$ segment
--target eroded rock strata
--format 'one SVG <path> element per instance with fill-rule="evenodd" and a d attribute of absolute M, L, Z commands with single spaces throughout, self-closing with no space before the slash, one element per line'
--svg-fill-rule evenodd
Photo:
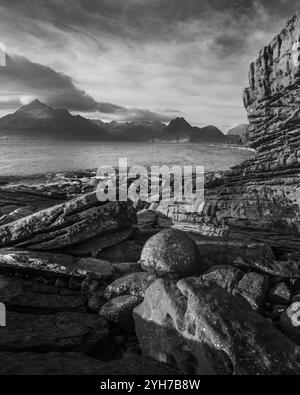
<path fill-rule="evenodd" d="M 300 98 L 300 68 L 299 64 L 300 48 L 299 42 L 300 30 L 300 15 L 291 19 L 281 33 L 273 39 L 269 45 L 262 49 L 257 58 L 250 66 L 249 77 L 249 87 L 244 90 L 244 102 L 250 124 L 247 137 L 248 144 L 257 151 L 251 159 L 237 166 L 218 179 L 218 183 L 206 182 L 206 203 L 201 213 L 191 213 L 182 205 L 173 206 L 161 205 L 160 209 L 175 221 L 208 235 L 250 238 L 269 243 L 278 254 L 298 250 L 300 246 L 300 116 L 299 108 Z"/>

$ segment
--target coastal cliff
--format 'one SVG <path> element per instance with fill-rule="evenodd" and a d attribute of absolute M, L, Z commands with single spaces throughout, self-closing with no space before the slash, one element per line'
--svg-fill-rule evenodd
<path fill-rule="evenodd" d="M 296 250 L 300 247 L 300 113 L 300 68 L 299 64 L 300 48 L 299 40 L 300 34 L 300 15 L 292 18 L 280 34 L 274 38 L 270 44 L 261 50 L 256 60 L 251 64 L 249 74 L 249 87 L 244 90 L 244 102 L 250 124 L 247 131 L 248 144 L 256 150 L 253 157 L 213 180 L 206 183 L 205 194 L 205 205 L 201 212 L 195 213 L 186 210 L 185 205 L 167 206 L 163 204 L 158 208 L 177 223 L 207 235 L 214 236 L 245 237 L 269 243 L 278 254 Z"/>

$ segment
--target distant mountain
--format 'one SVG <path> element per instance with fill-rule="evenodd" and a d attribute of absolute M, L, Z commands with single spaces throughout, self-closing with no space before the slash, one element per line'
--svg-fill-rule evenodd
<path fill-rule="evenodd" d="M 73 115 L 64 109 L 55 109 L 43 103 L 36 99 L 27 105 L 23 106 L 14 113 L 6 116 L 0 119 L 0 138 L 16 138 L 66 140 L 79 141 L 135 141 L 139 142 L 156 141 L 170 141 L 226 143 L 228 138 L 215 126 L 208 126 L 203 128 L 193 127 L 183 118 L 177 118 L 171 121 L 168 126 L 158 122 L 152 121 L 119 123 L 115 121 L 109 123 L 105 123 L 100 120 L 90 120 L 78 115 Z"/>
<path fill-rule="evenodd" d="M 216 127 L 211 125 L 203 128 L 194 127 L 189 124 L 184 118 L 176 118 L 170 122 L 168 126 L 163 130 L 160 136 L 160 139 L 165 140 L 193 142 L 219 142 L 217 143 L 227 142 L 226 136 Z"/>
<path fill-rule="evenodd" d="M 229 141 L 241 143 L 246 142 L 246 133 L 249 126 L 249 124 L 246 124 L 242 123 L 229 130 L 227 134 Z"/>
<path fill-rule="evenodd" d="M 89 141 L 97 141 L 108 140 L 109 136 L 107 132 L 92 122 L 78 115 L 74 116 L 64 109 L 54 109 L 41 102 L 37 99 L 26 105 L 23 106 L 14 113 L 6 116 L 0 119 L 0 137 L 16 137 L 40 139 L 47 139 L 80 141 L 84 140 Z"/>
<path fill-rule="evenodd" d="M 231 136 L 232 135 L 242 136 L 245 131 L 246 131 L 249 126 L 249 124 L 246 124 L 242 123 L 233 128 L 228 131 L 227 135 Z"/>
<path fill-rule="evenodd" d="M 115 121 L 109 123 L 105 123 L 100 120 L 92 120 L 95 124 L 106 130 L 112 140 L 125 141 L 136 141 L 140 142 L 153 140 L 159 136 L 163 129 L 164 129 L 165 125 L 159 122 L 155 121 L 139 121 L 123 123 L 119 123 Z"/>

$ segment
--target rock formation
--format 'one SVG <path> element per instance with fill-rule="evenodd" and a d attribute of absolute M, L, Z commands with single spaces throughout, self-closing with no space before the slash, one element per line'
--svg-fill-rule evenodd
<path fill-rule="evenodd" d="M 255 62 L 250 65 L 249 86 L 244 93 L 244 101 L 250 124 L 247 135 L 249 144 L 257 151 L 251 159 L 235 167 L 215 182 L 207 182 L 206 187 L 206 203 L 202 211 L 195 213 L 187 211 L 183 205 L 173 206 L 161 205 L 160 210 L 175 221 L 182 224 L 187 223 L 202 234 L 220 236 L 227 236 L 252 239 L 269 243 L 280 257 L 289 252 L 299 250 L 300 244 L 300 141 L 300 114 L 299 110 L 300 76 L 299 55 L 300 15 L 291 19 L 283 31 L 267 46 L 259 54 Z"/>
<path fill-rule="evenodd" d="M 0 247 L 12 246 L 25 247 L 33 250 L 48 251 L 61 249 L 86 242 L 97 237 L 99 245 L 102 241 L 98 237 L 115 232 L 130 226 L 136 222 L 135 212 L 132 206 L 126 202 L 99 202 L 95 191 L 91 193 L 62 204 L 41 211 L 11 223 L 5 225 L 0 228 Z"/>
<path fill-rule="evenodd" d="M 285 374 L 295 374 L 300 372 L 300 349 L 277 330 L 273 324 L 253 311 L 246 301 L 233 296 L 218 286 L 207 285 L 201 278 L 190 278 L 179 282 L 162 279 L 153 283 L 147 290 L 144 302 L 134 310 L 137 333 L 142 350 L 145 354 L 153 357 L 162 362 L 168 362 L 187 374 L 225 374 L 250 375 L 264 374 L 268 375 Z"/>

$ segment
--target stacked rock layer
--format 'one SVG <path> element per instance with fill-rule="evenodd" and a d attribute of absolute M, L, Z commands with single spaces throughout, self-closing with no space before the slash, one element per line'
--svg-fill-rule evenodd
<path fill-rule="evenodd" d="M 244 90 L 244 102 L 250 122 L 247 137 L 249 145 L 257 151 L 252 158 L 227 172 L 221 177 L 206 183 L 206 201 L 201 213 L 192 213 L 185 210 L 183 206 L 161 207 L 162 211 L 177 222 L 186 223 L 207 235 L 223 235 L 247 237 L 270 243 L 279 254 L 297 250 L 300 246 L 299 236 L 300 226 L 300 109 L 300 15 L 296 15 L 288 23 L 284 30 L 267 46 L 259 53 L 257 59 L 251 64 L 249 74 L 249 87 Z"/>

